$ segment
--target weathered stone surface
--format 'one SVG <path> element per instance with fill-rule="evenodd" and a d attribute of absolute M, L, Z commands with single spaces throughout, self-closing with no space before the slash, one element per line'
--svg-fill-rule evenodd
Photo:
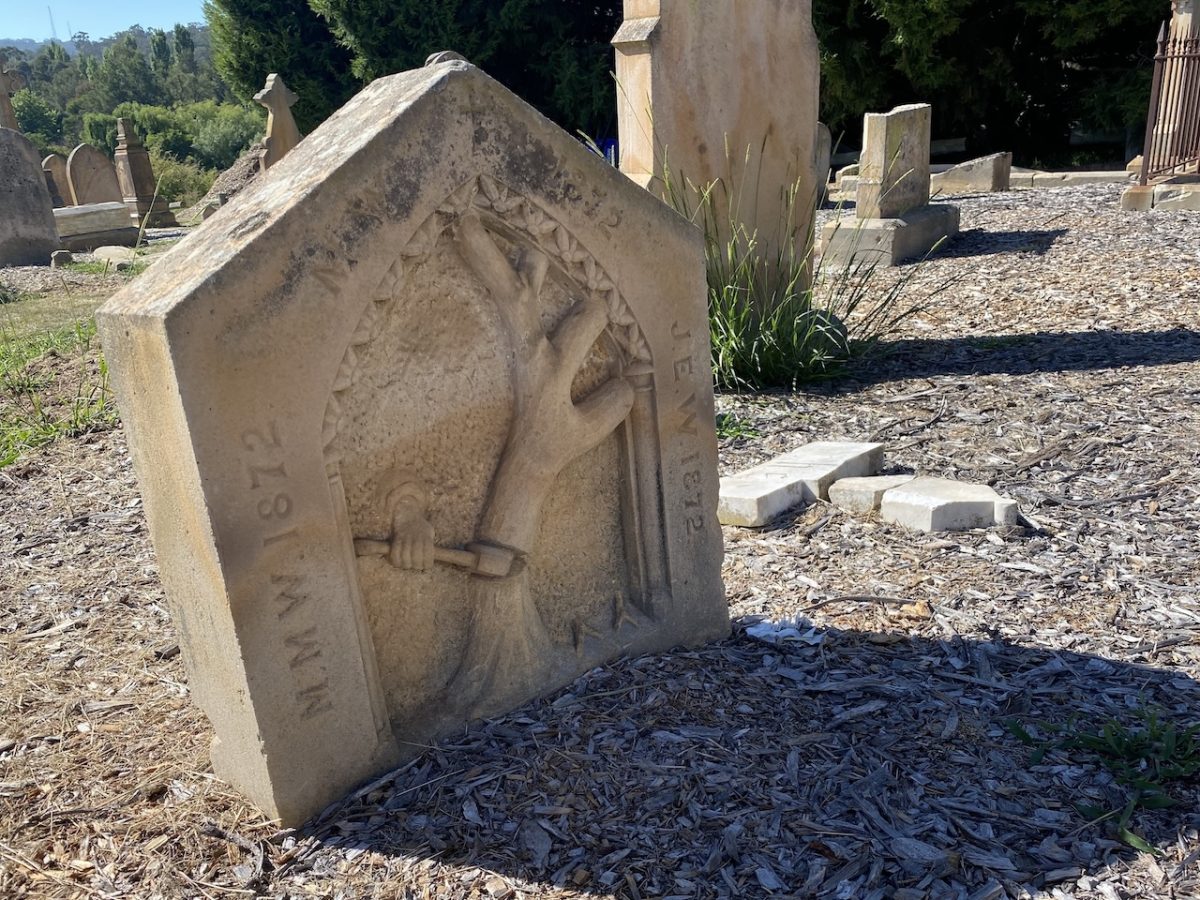
<path fill-rule="evenodd" d="M 1012 154 L 1007 152 L 995 154 L 961 163 L 931 175 L 931 189 L 945 193 L 1002 192 L 1011 189 Z"/>
<path fill-rule="evenodd" d="M 931 106 L 927 104 L 912 104 L 898 107 L 887 113 L 869 113 L 864 116 L 864 135 L 857 190 L 856 213 L 859 219 L 894 219 L 928 204 L 930 197 L 930 170 Z"/>
<path fill-rule="evenodd" d="M 457 60 L 377 80 L 105 306 L 98 317 L 195 697 L 214 723 L 214 769 L 287 824 L 296 824 L 371 774 L 475 717 L 507 710 L 618 654 L 659 651 L 728 634 L 728 613 L 720 580 L 716 453 L 702 237 L 689 224 L 477 69 Z"/>
<path fill-rule="evenodd" d="M 138 229 L 132 225 L 128 210 L 124 203 L 111 202 L 54 209 L 52 213 L 62 248 L 78 252 L 85 251 L 107 245 L 133 246 L 138 241 Z"/>
<path fill-rule="evenodd" d="M 1170 210 L 1200 210 L 1200 184 L 1168 184 L 1155 185 L 1153 193 L 1153 205 L 1155 209 Z"/>
<path fill-rule="evenodd" d="M 76 206 L 124 201 L 113 163 L 100 149 L 88 144 L 81 144 L 72 151 L 67 161 L 67 174 L 72 204 Z"/>
<path fill-rule="evenodd" d="M 51 255 L 51 268 L 60 268 L 70 264 L 74 261 L 73 253 L 68 250 L 56 250 Z"/>
<path fill-rule="evenodd" d="M 819 85 L 819 51 L 811 19 L 811 0 L 624 0 L 625 21 L 615 38 L 621 170 L 639 183 L 661 192 L 665 170 L 678 190 L 688 183 L 705 186 L 721 178 L 727 185 L 753 184 L 757 189 L 736 198 L 739 220 L 753 233 L 767 258 L 774 258 L 779 247 L 806 242 L 818 193 L 815 151 Z M 784 195 L 798 183 L 796 206 L 789 211 Z M 717 225 L 724 227 L 730 217 L 717 213 Z M 789 215 L 796 227 L 793 235 L 785 226 Z M 725 197 L 714 195 L 722 212 Z"/>
<path fill-rule="evenodd" d="M 938 248 L 960 232 L 959 207 L 939 201 L 911 211 L 899 218 L 868 220 L 846 217 L 827 223 L 822 231 L 821 250 L 822 265 L 855 265 L 859 264 L 893 266 L 907 260 L 921 258 Z"/>
<path fill-rule="evenodd" d="M 264 88 L 255 95 L 255 100 L 269 111 L 261 165 L 266 170 L 280 160 L 299 144 L 303 137 L 295 122 L 290 108 L 299 100 L 298 95 L 288 89 L 280 75 L 272 73 L 267 78 Z"/>
<path fill-rule="evenodd" d="M 41 163 L 54 208 L 58 208 L 68 205 L 70 196 L 69 183 L 67 177 L 67 159 L 58 153 L 46 156 Z"/>
<path fill-rule="evenodd" d="M 860 514 L 868 514 L 879 510 L 884 493 L 891 489 L 908 483 L 916 477 L 914 475 L 901 475 L 845 478 L 837 481 L 829 489 L 829 500 L 836 506 L 847 511 Z"/>
<path fill-rule="evenodd" d="M 34 145 L 19 132 L 6 128 L 0 128 L 0 265 L 44 265 L 49 263 L 51 254 L 59 246 L 50 196 Z"/>
<path fill-rule="evenodd" d="M 1015 501 L 1003 498 L 987 485 L 968 484 L 940 478 L 921 477 L 887 491 L 882 498 L 880 514 L 884 521 L 922 531 L 957 531 L 991 527 L 995 525 L 1016 525 L 1018 517 L 1018 509 Z"/>
<path fill-rule="evenodd" d="M 718 515 L 721 524 L 745 527 L 761 527 L 801 504 L 828 499 L 830 486 L 840 479 L 875 474 L 883 465 L 883 444 L 839 442 L 817 442 L 776 457 L 766 463 L 721 479 Z"/>
<path fill-rule="evenodd" d="M 117 120 L 117 146 L 114 156 L 116 173 L 123 200 L 129 210 L 134 226 L 140 228 L 144 222 L 148 227 L 175 227 L 177 223 L 166 198 L 157 196 L 157 184 L 148 152 L 145 148 L 130 118 L 122 117 Z"/>

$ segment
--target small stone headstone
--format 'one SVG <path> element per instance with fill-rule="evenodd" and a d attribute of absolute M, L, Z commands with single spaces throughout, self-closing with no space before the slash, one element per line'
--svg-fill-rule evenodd
<path fill-rule="evenodd" d="M 298 96 L 288 88 L 281 77 L 276 74 L 270 74 L 267 79 L 264 88 L 256 94 L 254 99 L 268 110 L 267 128 L 262 159 L 262 168 L 266 170 L 287 155 L 303 138 L 298 129 L 291 111 L 291 106 L 297 102 Z"/>
<path fill-rule="evenodd" d="M 60 154 L 50 154 L 43 159 L 42 167 L 54 207 L 58 209 L 69 204 L 70 191 L 67 176 L 67 159 Z"/>
<path fill-rule="evenodd" d="M 51 268 L 60 268 L 70 264 L 74 261 L 73 253 L 68 250 L 57 250 L 52 253 L 51 258 Z"/>
<path fill-rule="evenodd" d="M 715 435 L 701 233 L 477 69 L 456 59 L 376 81 L 107 305 L 98 316 L 194 694 L 214 725 L 213 768 L 286 824 L 300 823 L 358 782 L 474 718 L 502 713 L 620 654 L 667 650 L 728 634 L 728 613 L 721 584 Z"/>
<path fill-rule="evenodd" d="M 887 113 L 867 113 L 864 118 L 864 135 L 857 193 L 856 213 L 859 219 L 891 219 L 928 204 L 930 197 L 931 106 L 927 104 L 912 104 L 898 107 Z"/>
<path fill-rule="evenodd" d="M 81 144 L 72 151 L 67 161 L 67 175 L 72 204 L 76 206 L 113 202 L 124 202 L 115 168 L 104 152 L 89 144 Z"/>
<path fill-rule="evenodd" d="M 34 145 L 18 131 L 0 127 L 0 265 L 46 265 L 59 243 L 50 196 Z"/>

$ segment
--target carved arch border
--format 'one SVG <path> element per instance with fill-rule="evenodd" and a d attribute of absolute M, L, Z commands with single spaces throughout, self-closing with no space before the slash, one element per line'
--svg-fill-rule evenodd
<path fill-rule="evenodd" d="M 664 527 L 659 426 L 655 401 L 652 351 L 625 298 L 603 267 L 569 230 L 530 199 L 487 175 L 478 175 L 453 192 L 415 232 L 374 292 L 353 333 L 331 388 L 322 423 L 322 443 L 326 470 L 341 519 L 349 524 L 340 469 L 342 454 L 339 443 L 345 416 L 344 397 L 357 381 L 362 352 L 378 335 L 405 286 L 407 270 L 433 252 L 445 234 L 468 209 L 480 212 L 488 226 L 499 225 L 498 234 L 516 242 L 527 241 L 542 250 L 574 286 L 604 300 L 610 319 L 604 334 L 619 350 L 627 374 L 636 390 L 632 411 L 618 430 L 624 475 L 622 503 L 627 557 L 635 569 L 631 577 L 634 605 L 650 619 L 656 619 L 669 599 L 671 582 Z M 353 539 L 347 528 L 345 542 L 353 561 Z"/>

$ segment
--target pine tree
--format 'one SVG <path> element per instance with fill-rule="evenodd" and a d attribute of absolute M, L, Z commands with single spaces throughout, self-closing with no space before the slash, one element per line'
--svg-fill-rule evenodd
<path fill-rule="evenodd" d="M 301 131 L 308 132 L 352 96 L 359 86 L 351 71 L 351 55 L 337 44 L 325 22 L 312 11 L 304 0 L 206 0 L 205 14 L 213 33 L 214 62 L 220 75 L 243 100 L 250 100 L 271 73 L 279 73 L 300 99 L 292 109 Z"/>

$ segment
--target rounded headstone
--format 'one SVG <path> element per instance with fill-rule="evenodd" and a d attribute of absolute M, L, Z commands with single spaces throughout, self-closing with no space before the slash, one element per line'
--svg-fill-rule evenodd
<path fill-rule="evenodd" d="M 82 205 L 111 202 L 123 202 L 123 196 L 114 165 L 103 151 L 89 144 L 81 144 L 72 151 L 67 162 L 67 174 L 74 205 Z"/>
<path fill-rule="evenodd" d="M 10 129 L 0 128 L 0 265 L 46 265 L 59 245 L 51 199 L 37 152 L 33 144 L 20 133 Z"/>

